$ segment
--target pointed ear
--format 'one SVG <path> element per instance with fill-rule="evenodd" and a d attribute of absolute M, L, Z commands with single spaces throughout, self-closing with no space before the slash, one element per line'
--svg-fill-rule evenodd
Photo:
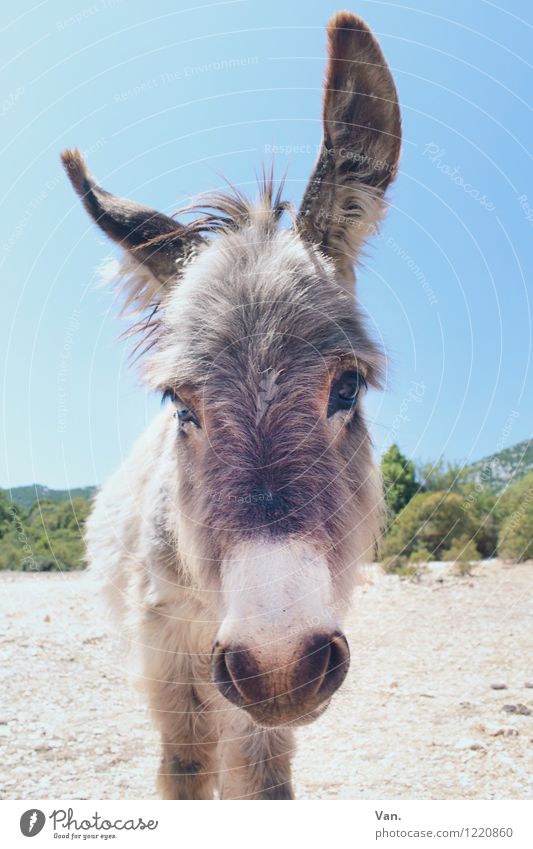
<path fill-rule="evenodd" d="M 168 216 L 129 200 L 115 196 L 101 188 L 90 174 L 79 150 L 64 150 L 61 157 L 66 173 L 90 216 L 108 236 L 123 247 L 135 261 L 153 276 L 155 285 L 160 284 L 164 285 L 177 275 L 180 263 L 192 247 L 190 233 L 187 228 Z"/>
<path fill-rule="evenodd" d="M 342 277 L 348 285 L 354 281 L 353 265 L 366 238 L 371 235 L 385 212 L 384 193 L 396 174 L 401 144 L 401 122 L 397 94 L 391 73 L 378 43 L 365 23 L 359 18 L 347 12 L 335 15 L 327 27 L 329 60 L 326 73 L 323 114 L 323 140 L 318 160 L 304 196 L 298 218 L 298 228 L 304 237 L 316 244 L 333 259 Z"/>

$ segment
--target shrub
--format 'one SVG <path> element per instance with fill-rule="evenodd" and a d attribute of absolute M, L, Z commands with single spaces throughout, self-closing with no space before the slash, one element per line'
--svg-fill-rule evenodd
<path fill-rule="evenodd" d="M 16 522 L 12 511 L 10 515 L 10 524 L 0 540 L 0 569 L 23 571 L 48 571 L 80 569 L 84 566 L 83 558 L 84 548 L 82 536 L 85 521 L 90 509 L 90 503 L 82 498 L 76 498 L 71 502 L 43 501 L 33 504 L 27 516 L 17 515 Z"/>
<path fill-rule="evenodd" d="M 519 562 L 533 558 L 533 473 L 530 473 L 521 480 L 511 485 L 501 498 L 500 509 L 505 518 L 502 523 L 498 543 L 498 552 L 501 557 Z"/>
<path fill-rule="evenodd" d="M 30 568 L 24 571 L 34 571 L 43 572 L 58 571 L 58 563 L 56 559 L 51 557 L 47 557 L 42 555 L 43 556 L 38 556 L 33 560 Z M 61 569 L 68 569 L 68 566 L 63 565 Z"/>
<path fill-rule="evenodd" d="M 6 535 L 0 542 L 0 570 L 10 570 L 19 571 L 23 570 L 23 562 L 24 553 L 14 538 L 10 535 Z"/>
<path fill-rule="evenodd" d="M 426 563 L 431 562 L 434 558 L 432 554 L 425 548 L 423 547 L 413 552 L 412 552 L 409 558 L 409 564 L 415 564 Z"/>
<path fill-rule="evenodd" d="M 387 574 L 397 575 L 398 577 L 419 580 L 423 569 L 419 564 L 412 562 L 405 557 L 396 557 L 398 556 L 385 559 L 382 563 L 382 567 Z"/>
<path fill-rule="evenodd" d="M 66 501 L 42 500 L 33 504 L 28 515 L 28 523 L 44 532 L 49 533 L 63 529 L 70 529 L 79 533 L 91 509 L 91 503 L 87 500 L 79 497 Z"/>
<path fill-rule="evenodd" d="M 465 498 L 465 507 L 472 517 L 477 527 L 475 538 L 476 547 L 484 559 L 496 556 L 499 530 L 501 518 L 497 495 L 486 485 L 478 483 L 469 483 L 463 487 L 462 493 Z"/>
<path fill-rule="evenodd" d="M 464 507 L 464 498 L 460 493 L 430 492 L 417 494 L 398 515 L 392 525 L 390 531 L 384 541 L 382 551 L 385 558 L 397 555 L 407 557 L 421 549 L 431 552 L 431 559 L 438 560 L 442 559 L 444 550 L 449 547 L 455 538 L 465 535 L 470 539 L 474 538 L 477 528 L 475 519 Z"/>
<path fill-rule="evenodd" d="M 520 525 L 514 524 L 511 517 L 504 522 L 501 530 L 498 548 L 499 555 L 504 559 L 513 560 L 517 562 L 533 559 L 533 507 L 530 506 Z"/>
<path fill-rule="evenodd" d="M 3 490 L 0 490 L 0 539 L 8 532 L 12 519 L 12 515 L 13 505 L 8 496 Z"/>
<path fill-rule="evenodd" d="M 395 574 L 397 573 L 406 566 L 408 561 L 406 557 L 401 557 L 396 555 L 392 555 L 383 559 L 381 564 L 384 571 L 388 574 Z"/>
<path fill-rule="evenodd" d="M 445 549 L 442 553 L 442 558 L 449 561 L 462 562 L 478 561 L 480 558 L 480 554 L 473 539 L 466 535 L 462 535 L 454 539 L 449 549 Z"/>
<path fill-rule="evenodd" d="M 472 577 L 472 572 L 473 564 L 469 561 L 465 561 L 459 560 L 454 562 L 454 573 L 460 577 Z"/>
<path fill-rule="evenodd" d="M 533 471 L 529 474 L 509 484 L 499 499 L 498 504 L 498 511 L 502 519 L 507 518 L 512 513 L 519 509 L 522 504 L 526 501 L 531 501 L 533 498 Z"/>

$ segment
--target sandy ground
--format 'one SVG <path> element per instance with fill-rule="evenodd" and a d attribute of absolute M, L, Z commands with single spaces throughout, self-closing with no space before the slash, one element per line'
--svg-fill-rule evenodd
<path fill-rule="evenodd" d="M 346 630 L 352 650 L 352 665 L 348 680 L 324 716 L 313 725 L 298 731 L 299 746 L 295 764 L 295 784 L 298 798 L 347 799 L 533 798 L 533 563 L 511 566 L 495 562 L 477 566 L 473 578 L 454 577 L 449 567 L 437 566 L 418 583 L 376 574 L 372 584 L 356 589 L 354 609 Z M 158 758 L 158 742 L 140 695 L 132 688 L 115 645 L 97 611 L 86 575 L 41 575 L 0 573 L 1 624 L 0 745 L 0 798 L 154 798 L 154 780 Z"/>

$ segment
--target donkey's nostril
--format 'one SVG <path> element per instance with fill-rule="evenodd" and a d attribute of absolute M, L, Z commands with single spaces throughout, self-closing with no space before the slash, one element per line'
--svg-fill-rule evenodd
<path fill-rule="evenodd" d="M 347 641 L 343 634 L 336 632 L 332 634 L 316 634 L 308 640 L 305 653 L 297 665 L 293 680 L 293 692 L 296 699 L 306 700 L 318 696 L 322 701 L 329 697 L 342 683 L 348 670 L 350 655 Z"/>
<path fill-rule="evenodd" d="M 319 693 L 324 699 L 333 694 L 340 686 L 343 682 L 347 674 L 350 662 L 350 653 L 348 643 L 345 636 L 341 633 L 337 631 L 330 639 L 330 651 L 328 667 L 320 687 Z"/>
<path fill-rule="evenodd" d="M 212 678 L 219 690 L 229 701 L 240 706 L 243 702 L 242 696 L 236 688 L 227 664 L 226 651 L 220 646 L 216 644 L 213 651 L 212 658 Z"/>
<path fill-rule="evenodd" d="M 217 643 L 213 649 L 212 660 L 212 678 L 222 695 L 234 704 L 242 707 L 258 698 L 257 685 L 259 673 L 249 653 L 243 648 L 230 646 L 225 649 Z"/>

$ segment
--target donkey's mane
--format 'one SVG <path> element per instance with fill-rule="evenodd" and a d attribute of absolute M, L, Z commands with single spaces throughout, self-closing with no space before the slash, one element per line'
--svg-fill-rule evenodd
<path fill-rule="evenodd" d="M 199 216 L 186 227 L 191 227 L 191 232 L 203 235 L 221 231 L 233 231 L 246 226 L 255 220 L 258 212 L 267 213 L 266 217 L 272 225 L 277 225 L 284 212 L 293 210 L 290 202 L 282 199 L 285 177 L 281 179 L 277 186 L 272 167 L 269 172 L 263 167 L 261 177 L 257 178 L 258 200 L 253 200 L 226 179 L 230 191 L 217 191 L 204 194 L 193 203 L 179 211 L 176 215 L 192 214 Z"/>
<path fill-rule="evenodd" d="M 254 201 L 224 177 L 230 191 L 216 191 L 202 194 L 192 202 L 177 210 L 172 217 L 176 219 L 176 231 L 160 234 L 131 251 L 133 258 L 136 250 L 152 249 L 154 253 L 172 244 L 177 236 L 191 247 L 177 262 L 177 270 L 193 260 L 199 250 L 209 239 L 218 234 L 235 232 L 251 225 L 255 225 L 267 230 L 276 229 L 284 212 L 294 216 L 293 205 L 282 198 L 285 181 L 285 175 L 278 182 L 275 178 L 273 167 L 268 170 L 263 166 L 261 174 L 257 179 L 258 196 Z M 161 327 L 160 308 L 168 288 L 159 284 L 154 287 L 153 277 L 143 263 L 125 256 L 118 275 L 126 285 L 126 297 L 120 314 L 137 318 L 123 334 L 122 338 L 136 337 L 137 341 L 132 350 L 131 356 L 134 363 L 156 345 Z M 177 220 L 193 216 L 191 221 L 182 223 Z"/>
<path fill-rule="evenodd" d="M 235 231 L 255 222 L 258 218 L 267 225 L 277 225 L 284 212 L 293 213 L 292 203 L 282 199 L 285 180 L 285 175 L 278 183 L 275 179 L 272 166 L 268 173 L 263 165 L 261 176 L 257 178 L 258 198 L 254 201 L 228 180 L 224 178 L 229 187 L 229 191 L 215 191 L 202 194 L 192 202 L 177 210 L 172 216 L 176 219 L 191 216 L 195 216 L 191 222 L 178 224 L 175 233 L 165 233 L 152 239 L 140 246 L 144 248 L 172 241 L 175 236 L 191 237 L 191 242 L 202 240 L 207 236 L 221 232 Z"/>

